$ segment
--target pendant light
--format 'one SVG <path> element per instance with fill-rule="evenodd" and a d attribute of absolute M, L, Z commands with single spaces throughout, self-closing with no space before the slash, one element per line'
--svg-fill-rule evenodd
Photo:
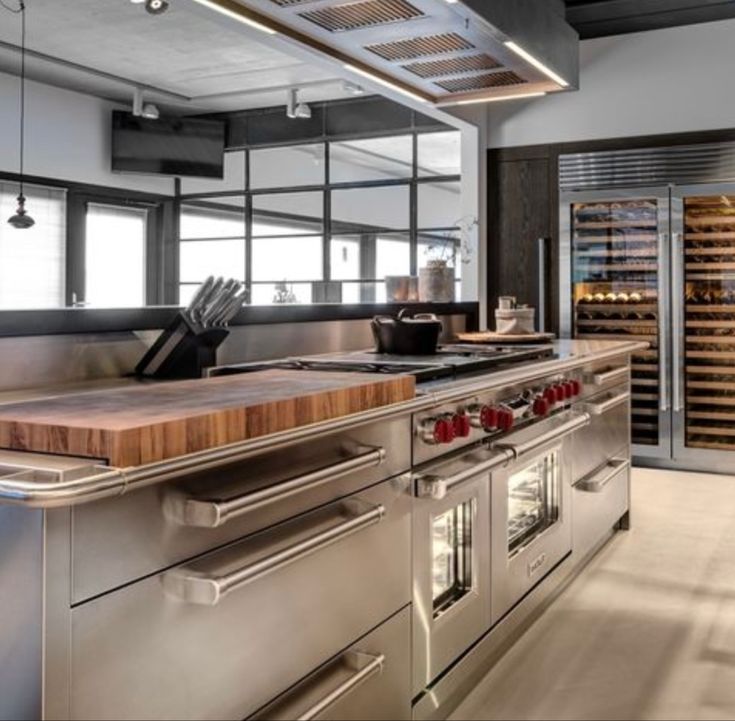
<path fill-rule="evenodd" d="M 16 212 L 7 222 L 16 229 L 28 229 L 35 225 L 35 221 L 27 212 L 25 208 L 26 199 L 24 195 L 24 152 L 25 130 L 25 55 L 26 33 L 26 9 L 24 0 L 19 0 L 19 11 L 21 15 L 22 32 L 21 45 L 21 84 L 20 107 L 20 193 L 17 199 L 18 205 Z"/>

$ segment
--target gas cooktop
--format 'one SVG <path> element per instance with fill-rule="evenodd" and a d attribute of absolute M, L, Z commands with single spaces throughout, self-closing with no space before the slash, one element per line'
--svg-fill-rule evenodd
<path fill-rule="evenodd" d="M 404 356 L 384 354 L 368 351 L 349 352 L 305 357 L 294 357 L 277 360 L 222 366 L 211 369 L 208 373 L 210 377 L 245 373 L 271 369 L 307 370 L 393 374 L 409 374 L 415 376 L 418 383 L 444 379 L 450 380 L 466 375 L 499 369 L 554 357 L 553 346 L 514 346 L 449 344 L 441 346 L 436 354 L 427 356 Z"/>

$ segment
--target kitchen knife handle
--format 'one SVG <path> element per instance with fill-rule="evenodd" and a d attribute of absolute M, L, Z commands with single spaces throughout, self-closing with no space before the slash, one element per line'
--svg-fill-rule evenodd
<path fill-rule="evenodd" d="M 183 567 L 162 574 L 162 582 L 165 592 L 172 597 L 189 604 L 208 606 L 215 606 L 230 593 L 246 586 L 255 581 L 291 565 L 342 541 L 359 532 L 381 523 L 387 513 L 384 506 L 378 505 L 363 513 L 326 530 L 265 557 L 230 571 L 219 572 L 214 568 L 209 573 Z"/>
<path fill-rule="evenodd" d="M 226 500 L 200 500 L 177 492 L 171 493 L 164 498 L 163 507 L 165 516 L 178 525 L 201 528 L 217 528 L 232 520 L 267 506 L 287 501 L 293 496 L 316 488 L 339 479 L 349 474 L 380 466 L 386 461 L 387 454 L 384 448 L 375 448 L 366 453 L 352 457 L 340 462 L 291 479 L 279 484 L 253 492 L 242 494 Z"/>

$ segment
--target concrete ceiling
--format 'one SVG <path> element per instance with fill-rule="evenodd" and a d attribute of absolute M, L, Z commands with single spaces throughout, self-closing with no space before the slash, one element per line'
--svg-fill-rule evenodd
<path fill-rule="evenodd" d="M 735 18 L 735 0 L 565 0 L 567 8 L 567 20 L 580 34 L 582 39 L 624 34 L 628 33 Z"/>
<path fill-rule="evenodd" d="M 303 100 L 311 102 L 349 97 L 335 71 L 295 52 L 286 52 L 265 36 L 255 37 L 240 25 L 189 0 L 172 0 L 170 11 L 160 16 L 149 16 L 142 5 L 123 0 L 27 0 L 27 48 L 35 53 L 60 59 L 70 64 L 62 66 L 32 54 L 28 59 L 28 76 L 33 79 L 118 101 L 131 102 L 131 84 L 150 86 L 163 92 L 149 91 L 148 98 L 171 110 L 194 113 L 266 107 L 285 104 L 287 86 L 301 86 Z M 10 47 L 20 45 L 20 18 L 0 9 L 0 72 L 19 73 L 20 55 Z M 100 71 L 97 76 L 84 68 Z"/>

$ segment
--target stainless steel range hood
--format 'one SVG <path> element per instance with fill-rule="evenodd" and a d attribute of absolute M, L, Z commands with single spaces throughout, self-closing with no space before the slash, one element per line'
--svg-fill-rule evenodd
<path fill-rule="evenodd" d="M 336 59 L 353 71 L 364 74 L 397 90 L 437 105 L 456 104 L 547 93 L 577 88 L 579 75 L 579 35 L 565 22 L 563 0 L 195 0 L 212 8 L 262 26 Z"/>

